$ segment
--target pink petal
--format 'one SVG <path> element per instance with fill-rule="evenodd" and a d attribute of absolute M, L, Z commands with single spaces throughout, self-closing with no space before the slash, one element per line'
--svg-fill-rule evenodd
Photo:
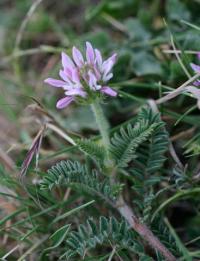
<path fill-rule="evenodd" d="M 44 80 L 44 82 L 55 87 L 63 87 L 66 83 L 64 81 L 51 78 L 48 78 Z"/>
<path fill-rule="evenodd" d="M 102 57 L 101 52 L 97 49 L 95 49 L 96 61 L 99 68 L 101 68 L 102 64 Z"/>
<path fill-rule="evenodd" d="M 71 82 L 68 76 L 65 72 L 66 71 L 60 70 L 59 72 L 59 76 L 65 81 L 68 83 L 70 83 Z"/>
<path fill-rule="evenodd" d="M 86 42 L 86 57 L 89 64 L 94 64 L 95 60 L 94 62 L 95 57 L 94 54 L 94 50 L 91 44 L 92 43 Z"/>
<path fill-rule="evenodd" d="M 112 64 L 112 66 L 116 63 L 116 59 L 117 55 L 115 52 L 113 55 L 103 62 L 103 65 L 108 64 Z"/>
<path fill-rule="evenodd" d="M 82 67 L 84 63 L 84 60 L 82 55 L 80 51 L 75 47 L 73 47 L 72 52 L 73 59 L 76 64 L 78 67 Z"/>
<path fill-rule="evenodd" d="M 113 89 L 107 86 L 105 86 L 101 88 L 101 92 L 113 97 L 116 97 L 117 96 L 117 92 Z"/>
<path fill-rule="evenodd" d="M 89 83 L 88 81 L 89 86 L 93 89 L 95 89 L 95 87 L 97 84 L 97 80 L 94 74 L 90 71 L 88 72 L 89 78 Z"/>
<path fill-rule="evenodd" d="M 200 100 L 200 89 L 197 88 L 193 86 L 189 86 L 185 88 L 187 89 L 186 90 L 193 94 L 196 99 Z"/>
<path fill-rule="evenodd" d="M 115 53 L 109 58 L 107 59 L 110 60 L 114 63 L 112 64 L 115 64 L 117 59 L 117 54 Z"/>
<path fill-rule="evenodd" d="M 197 55 L 198 59 L 200 59 L 200 53 L 199 51 Z"/>
<path fill-rule="evenodd" d="M 74 98 L 72 97 L 65 97 L 61 99 L 57 102 L 56 107 L 59 109 L 61 109 L 68 106 L 73 100 L 74 102 Z"/>
<path fill-rule="evenodd" d="M 117 53 L 116 55 L 116 53 L 114 54 L 106 60 L 104 61 L 102 67 L 102 71 L 106 74 L 111 70 L 113 66 L 116 62 Z"/>
<path fill-rule="evenodd" d="M 104 75 L 107 75 L 111 70 L 114 64 L 112 61 L 113 60 L 108 60 L 104 62 L 102 68 L 102 72 L 103 70 Z"/>
<path fill-rule="evenodd" d="M 195 71 L 195 72 L 200 73 L 200 66 L 193 63 L 190 63 L 191 68 Z"/>
<path fill-rule="evenodd" d="M 106 82 L 110 80 L 113 76 L 113 73 L 110 73 L 106 75 L 103 75 L 103 81 Z"/>
<path fill-rule="evenodd" d="M 64 71 L 69 79 L 72 80 L 72 72 L 74 68 L 69 69 L 71 68 L 66 68 L 65 71 Z"/>
<path fill-rule="evenodd" d="M 74 63 L 73 62 L 69 56 L 63 52 L 61 54 L 63 68 L 66 70 L 66 69 L 70 68 L 70 69 L 75 67 Z"/>
<path fill-rule="evenodd" d="M 197 81 L 193 82 L 194 85 L 198 87 L 199 85 L 200 87 L 200 80 L 195 80 Z"/>
<path fill-rule="evenodd" d="M 72 78 L 73 82 L 78 83 L 80 83 L 80 79 L 79 74 L 77 69 L 74 69 L 72 72 Z"/>
<path fill-rule="evenodd" d="M 77 89 L 73 89 L 65 92 L 65 94 L 70 96 L 74 96 L 78 95 L 79 96 L 86 97 L 87 93 L 86 95 L 86 91 L 85 93 L 81 88 L 75 88 Z"/>
<path fill-rule="evenodd" d="M 101 79 L 101 74 L 99 70 L 97 68 L 95 64 L 93 68 L 93 69 L 96 77 L 98 81 Z"/>

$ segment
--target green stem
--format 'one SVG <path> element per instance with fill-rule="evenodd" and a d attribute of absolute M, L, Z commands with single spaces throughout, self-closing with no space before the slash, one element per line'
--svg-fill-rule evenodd
<path fill-rule="evenodd" d="M 181 198 L 186 198 L 191 196 L 189 195 L 200 193 L 200 188 L 198 187 L 191 189 L 183 190 L 179 192 L 178 192 L 171 197 L 169 198 L 160 205 L 156 210 L 152 216 L 151 222 L 152 222 L 158 213 L 168 205 L 180 199 Z"/>
<path fill-rule="evenodd" d="M 107 120 L 104 115 L 101 105 L 100 105 L 97 101 L 92 104 L 91 105 L 92 110 L 94 114 L 98 127 L 101 135 L 102 137 L 104 147 L 105 145 L 105 147 L 107 151 L 110 143 L 110 141 L 108 132 L 109 128 L 109 124 Z"/>

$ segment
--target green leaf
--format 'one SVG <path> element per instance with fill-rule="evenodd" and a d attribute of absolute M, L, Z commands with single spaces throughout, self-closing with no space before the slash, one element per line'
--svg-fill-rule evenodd
<path fill-rule="evenodd" d="M 70 225 L 68 224 L 66 225 L 65 225 L 60 228 L 51 235 L 50 238 L 53 242 L 53 246 L 50 247 L 45 249 L 44 252 L 48 251 L 57 247 L 64 241 L 69 231 L 70 227 Z"/>
<path fill-rule="evenodd" d="M 136 151 L 140 145 L 144 143 L 146 141 L 157 131 L 163 126 L 163 122 L 154 122 L 152 123 L 148 121 L 148 119 L 141 119 L 135 124 L 134 128 L 130 123 L 126 128 L 121 128 L 119 132 L 115 133 L 111 140 L 111 152 L 113 156 L 117 163 L 117 166 L 121 168 L 127 167 L 129 162 L 133 160 L 137 156 Z"/>
<path fill-rule="evenodd" d="M 183 2 L 184 1 L 176 0 L 168 0 L 166 3 L 167 6 L 166 6 L 168 17 L 173 20 L 177 20 L 179 21 L 183 19 L 186 20 L 190 20 L 190 13 L 187 8 Z"/>
<path fill-rule="evenodd" d="M 127 29 L 129 36 L 129 37 L 135 41 L 145 41 L 149 40 L 151 36 L 150 32 L 145 29 L 145 28 L 138 19 L 137 19 L 130 18 L 125 21 L 125 25 Z"/>
<path fill-rule="evenodd" d="M 61 220 L 62 219 L 64 219 L 70 215 L 71 215 L 84 208 L 94 203 L 95 201 L 96 200 L 91 200 L 93 201 L 90 201 L 84 204 L 69 211 L 68 211 L 65 213 L 61 215 L 60 215 L 53 220 L 53 223 L 55 223 Z"/>
<path fill-rule="evenodd" d="M 161 121 L 160 116 L 158 113 L 153 113 L 152 110 L 147 108 L 148 107 L 143 107 L 141 111 L 138 116 L 138 120 L 139 118 L 142 122 L 144 118 L 148 120 L 149 124 L 160 124 L 160 128 L 156 128 L 149 139 L 142 144 L 138 149 L 136 153 L 136 158 L 134 161 L 134 167 L 132 170 L 133 175 L 140 176 L 143 181 L 144 176 L 152 177 L 152 178 L 152 179 L 147 180 L 147 185 L 149 182 L 149 185 L 154 183 L 160 180 L 159 177 L 153 177 L 151 176 L 157 171 L 161 168 L 165 160 L 166 159 L 164 155 L 168 148 L 169 138 L 168 139 L 168 134 L 165 129 L 164 126 L 164 122 Z"/>
<path fill-rule="evenodd" d="M 145 75 L 162 75 L 163 71 L 161 66 L 159 62 L 152 54 L 145 51 L 139 51 L 141 52 L 136 52 L 132 54 L 132 69 L 138 76 Z M 153 67 L 152 65 L 153 63 Z"/>
<path fill-rule="evenodd" d="M 100 176 L 96 169 L 88 170 L 87 165 L 80 163 L 76 161 L 72 161 L 68 160 L 69 161 L 62 161 L 58 163 L 50 169 L 48 170 L 48 174 L 44 176 L 42 181 L 40 184 L 40 189 L 49 189 L 51 190 L 54 186 L 63 185 L 72 187 L 80 192 L 83 191 L 88 194 L 95 195 L 104 199 L 105 200 L 113 200 L 119 192 L 121 190 L 121 186 L 119 184 L 111 185 L 109 179 L 104 177 Z"/>
<path fill-rule="evenodd" d="M 125 221 L 117 221 L 114 217 L 108 218 L 104 217 L 100 217 L 98 221 L 96 222 L 91 218 L 88 219 L 86 225 L 80 225 L 76 231 L 71 231 L 68 235 L 66 243 L 65 252 L 62 256 L 68 260 L 72 260 L 70 258 L 79 256 L 82 257 L 89 251 L 95 248 L 99 245 L 107 246 L 109 247 L 111 243 L 117 247 L 117 248 L 122 249 L 126 249 L 130 251 L 139 255 L 143 255 L 144 250 L 142 246 L 138 242 L 136 234 L 132 230 Z"/>
<path fill-rule="evenodd" d="M 105 151 L 104 147 L 103 147 L 99 145 L 94 142 L 87 139 L 82 139 L 80 140 L 76 140 L 76 143 L 83 152 L 90 156 L 100 167 L 103 166 L 106 155 L 106 151 Z"/>
<path fill-rule="evenodd" d="M 193 259 L 191 255 L 190 257 L 189 249 L 188 251 L 187 249 L 181 241 L 174 229 L 169 222 L 167 218 L 165 218 L 165 222 L 168 227 L 171 234 L 176 242 L 176 244 L 178 248 L 182 254 L 185 260 L 190 261 L 194 260 Z"/>

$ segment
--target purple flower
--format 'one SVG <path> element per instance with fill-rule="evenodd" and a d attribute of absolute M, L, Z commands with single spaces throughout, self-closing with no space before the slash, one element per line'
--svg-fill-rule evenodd
<path fill-rule="evenodd" d="M 200 66 L 193 63 L 190 63 L 190 65 L 194 72 L 200 74 Z M 196 80 L 193 84 L 196 86 L 200 86 L 200 80 Z M 197 56 L 200 61 L 200 51 L 197 55 Z"/>
<path fill-rule="evenodd" d="M 61 55 L 62 64 L 62 68 L 59 73 L 61 80 L 51 78 L 47 78 L 44 82 L 52 86 L 64 89 L 65 96 L 57 102 L 56 108 L 61 109 L 67 107 L 72 101 L 80 101 L 86 98 L 91 95 L 91 91 L 98 96 L 100 92 L 101 93 L 113 97 L 117 96 L 117 92 L 106 84 L 113 76 L 111 71 L 116 61 L 116 54 L 114 54 L 110 57 L 107 60 L 103 61 L 101 53 L 98 49 L 94 49 L 90 43 L 86 41 L 86 52 L 85 59 L 80 51 L 75 47 L 72 48 L 72 59 L 66 54 L 63 51 Z"/>

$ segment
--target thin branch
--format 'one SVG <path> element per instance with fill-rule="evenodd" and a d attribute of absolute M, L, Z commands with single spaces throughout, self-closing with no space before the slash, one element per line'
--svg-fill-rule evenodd
<path fill-rule="evenodd" d="M 164 53 L 171 54 L 176 54 L 174 53 L 180 54 L 184 53 L 189 54 L 198 54 L 199 52 L 200 51 L 186 50 L 182 50 L 184 51 L 180 50 L 176 49 L 177 50 L 163 50 Z"/>
<path fill-rule="evenodd" d="M 15 164 L 13 160 L 9 157 L 10 156 L 6 154 L 8 153 L 5 153 L 0 147 L 0 160 L 6 168 L 10 171 L 16 170 L 15 169 Z"/>
<path fill-rule="evenodd" d="M 192 82 L 196 80 L 199 76 L 200 78 L 200 73 L 196 74 L 184 83 L 179 87 L 173 91 L 161 98 L 157 100 L 156 99 L 156 104 L 161 104 L 169 100 L 174 98 L 180 94 L 185 88 L 187 86 Z"/>
<path fill-rule="evenodd" d="M 173 142 L 177 140 L 183 138 L 181 139 L 185 138 L 189 138 L 189 136 L 191 136 L 194 132 L 196 129 L 196 127 L 191 127 L 193 128 L 189 128 L 188 130 L 180 132 L 181 133 L 176 134 L 170 138 L 171 142 Z"/>
<path fill-rule="evenodd" d="M 32 16 L 37 7 L 39 6 L 42 1 L 43 0 L 36 0 L 31 6 L 24 19 L 22 22 L 16 37 L 15 46 L 14 50 L 18 49 L 20 45 L 22 38 L 24 32 L 27 24 L 28 24 L 28 22 Z"/>
<path fill-rule="evenodd" d="M 14 52 L 12 54 L 5 57 L 0 61 L 0 65 L 5 65 L 10 62 L 14 59 L 20 57 L 26 56 L 33 55 L 41 53 L 61 53 L 65 47 L 56 47 L 45 45 L 41 45 L 36 48 L 27 49 L 23 50 L 14 50 Z"/>
<path fill-rule="evenodd" d="M 176 259 L 173 255 L 160 241 L 145 224 L 141 223 L 132 210 L 125 202 L 123 198 L 121 197 L 118 201 L 116 207 L 116 208 L 119 212 L 127 221 L 132 228 L 145 240 L 146 240 L 153 249 L 158 251 L 159 252 L 164 256 L 167 261 L 176 261 Z"/>
<path fill-rule="evenodd" d="M 169 151 L 173 159 L 178 166 L 182 169 L 184 168 L 184 167 L 177 154 L 171 141 L 170 142 L 169 147 Z"/>
<path fill-rule="evenodd" d="M 116 251 L 116 247 L 114 247 L 109 257 L 108 261 L 112 261 L 112 259 L 114 256 Z"/>
<path fill-rule="evenodd" d="M 174 53 L 179 63 L 186 75 L 190 80 L 191 76 L 189 72 L 183 63 L 179 55 L 176 51 L 176 48 L 172 34 L 170 37 L 172 46 L 175 52 Z"/>
<path fill-rule="evenodd" d="M 76 144 L 72 138 L 68 135 L 61 129 L 55 125 L 50 123 L 47 123 L 47 127 L 55 132 L 60 136 L 66 140 L 71 144 L 75 146 L 76 146 Z"/>

